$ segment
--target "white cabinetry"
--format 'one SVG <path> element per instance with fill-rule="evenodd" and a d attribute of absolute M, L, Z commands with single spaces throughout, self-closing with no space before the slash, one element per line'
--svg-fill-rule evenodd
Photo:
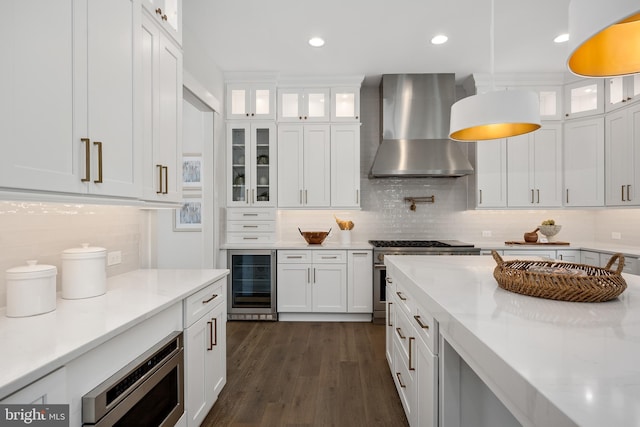
<path fill-rule="evenodd" d="M 260 243 L 274 243 L 276 240 L 276 213 L 275 208 L 227 208 L 227 243 L 235 244 L 240 243 L 249 243 L 253 244 Z"/>
<path fill-rule="evenodd" d="M 331 90 L 331 122 L 359 122 L 360 118 L 360 87 L 333 87 Z"/>
<path fill-rule="evenodd" d="M 278 122 L 328 122 L 330 115 L 330 88 L 280 88 L 278 91 Z"/>
<path fill-rule="evenodd" d="M 235 121 L 227 123 L 227 163 L 229 167 L 227 176 L 228 182 L 227 202 L 229 206 L 275 206 L 276 165 L 273 163 L 276 158 L 275 129 L 275 123 L 266 121 Z"/>
<path fill-rule="evenodd" d="M 328 207 L 330 203 L 331 154 L 330 125 L 278 125 L 278 162 L 280 166 L 278 170 L 278 206 L 283 208 L 300 207 Z"/>
<path fill-rule="evenodd" d="M 506 139 L 496 139 L 476 143 L 476 169 L 475 173 L 477 182 L 477 207 L 482 208 L 494 208 L 507 206 L 507 152 Z"/>
<path fill-rule="evenodd" d="M 275 120 L 276 88 L 275 84 L 270 82 L 260 83 L 246 83 L 228 83 L 226 87 L 226 115 L 227 119 L 264 119 Z"/>
<path fill-rule="evenodd" d="M 605 194 L 605 164 L 604 119 L 599 117 L 569 121 L 564 125 L 564 153 L 563 157 L 564 163 L 564 206 L 603 206 Z"/>
<path fill-rule="evenodd" d="M 551 260 L 556 259 L 556 250 L 526 249 L 505 249 L 502 254 L 505 256 L 517 257 L 521 259 L 530 259 L 533 257 L 539 257 Z"/>
<path fill-rule="evenodd" d="M 142 0 L 142 4 L 145 9 L 147 9 L 154 19 L 167 33 L 171 35 L 180 46 L 182 42 L 182 0 Z"/>
<path fill-rule="evenodd" d="M 68 403 L 67 392 L 67 381 L 65 368 L 61 367 L 16 392 L 1 400 L 0 403 L 5 404 L 61 404 Z"/>
<path fill-rule="evenodd" d="M 336 207 L 351 208 L 360 206 L 360 125 L 331 125 L 331 141 L 330 145 L 331 161 L 331 206 Z"/>
<path fill-rule="evenodd" d="M 640 74 L 633 74 L 635 75 L 613 77 L 605 79 L 605 93 L 606 97 L 605 110 L 608 112 L 635 102 L 640 98 Z"/>
<path fill-rule="evenodd" d="M 353 251 L 349 250 L 347 256 L 347 268 L 348 272 L 347 287 L 347 311 L 354 313 L 373 313 L 373 288 L 373 258 L 372 251 Z"/>
<path fill-rule="evenodd" d="M 185 352 L 186 365 L 185 380 L 185 395 L 188 426 L 199 426 L 217 399 L 219 393 L 226 382 L 226 305 L 225 301 L 226 279 L 221 279 L 196 293 L 184 300 Z"/>
<path fill-rule="evenodd" d="M 20 189 L 126 197 L 138 197 L 140 193 L 140 144 L 136 144 L 134 80 L 139 66 L 135 56 L 140 24 L 140 4 L 131 0 L 66 1 L 13 2 L 4 12 L 8 14 L 0 42 L 6 63 L 12 66 L 0 68 L 0 133 L 4 143 L 0 149 L 0 186 Z"/>
<path fill-rule="evenodd" d="M 557 250 L 555 259 L 566 262 L 575 263 L 581 263 L 581 250 Z"/>
<path fill-rule="evenodd" d="M 561 124 L 545 124 L 542 128 L 532 133 L 507 139 L 508 206 L 513 207 L 553 207 L 562 205 L 562 167 Z"/>
<path fill-rule="evenodd" d="M 278 263 L 277 267 L 278 281 L 278 312 L 299 312 L 334 313 L 347 313 L 347 251 L 317 250 L 313 251 L 303 250 L 292 250 L 290 251 L 278 251 Z"/>
<path fill-rule="evenodd" d="M 565 100 L 564 104 L 565 110 L 565 119 L 571 119 L 604 113 L 604 83 L 603 79 L 584 79 L 565 85 L 564 89 L 565 93 Z"/>
<path fill-rule="evenodd" d="M 640 204 L 640 197 L 636 197 L 635 192 L 640 184 L 640 173 L 635 172 L 640 168 L 640 105 L 634 105 L 608 114 L 605 119 L 606 204 L 612 206 L 634 206 Z"/>
<path fill-rule="evenodd" d="M 181 159 L 182 149 L 182 52 L 164 33 L 158 24 L 145 13 L 142 18 L 142 31 L 141 42 L 142 68 L 141 79 L 143 106 L 142 134 L 144 151 L 142 168 L 143 180 L 143 198 L 147 200 L 178 202 L 181 196 L 182 171 L 178 163 Z"/>
<path fill-rule="evenodd" d="M 583 264 L 595 266 L 600 266 L 600 254 L 597 252 L 588 251 L 582 250 L 581 253 L 581 263 Z"/>

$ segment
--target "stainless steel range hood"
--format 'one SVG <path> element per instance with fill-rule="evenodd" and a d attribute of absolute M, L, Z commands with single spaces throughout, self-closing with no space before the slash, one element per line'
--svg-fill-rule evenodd
<path fill-rule="evenodd" d="M 381 94 L 381 142 L 369 174 L 369 178 L 400 177 L 458 177 L 473 173 L 473 169 L 458 142 L 448 139 L 451 106 L 455 100 L 455 74 L 394 74 L 383 75 L 380 88 Z"/>

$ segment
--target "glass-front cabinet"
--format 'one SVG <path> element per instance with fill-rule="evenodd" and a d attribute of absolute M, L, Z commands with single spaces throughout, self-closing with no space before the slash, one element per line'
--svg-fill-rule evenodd
<path fill-rule="evenodd" d="M 276 157 L 275 124 L 271 122 L 248 122 L 229 123 L 227 129 L 227 140 L 229 145 L 228 154 L 228 193 L 227 198 L 228 206 L 275 206 L 275 185 L 277 177 L 275 161 Z"/>
<path fill-rule="evenodd" d="M 360 87 L 337 87 L 331 89 L 331 122 L 358 122 L 360 117 Z"/>
<path fill-rule="evenodd" d="M 258 83 L 228 83 L 227 88 L 226 105 L 227 119 L 275 119 L 275 84 L 269 83 L 260 84 Z"/>
<path fill-rule="evenodd" d="M 640 73 L 628 76 L 619 76 L 605 79 L 605 88 L 606 96 L 605 111 L 611 111 L 623 107 L 640 99 Z"/>
<path fill-rule="evenodd" d="M 571 119 L 604 113 L 604 80 L 600 79 L 586 79 L 569 84 L 565 86 L 565 119 Z"/>
<path fill-rule="evenodd" d="M 182 43 L 182 27 L 181 23 L 182 19 L 182 0 L 143 0 L 142 4 L 157 21 L 161 23 L 161 25 L 177 42 L 180 46 Z"/>
<path fill-rule="evenodd" d="M 283 122 L 328 122 L 330 115 L 330 89 L 326 88 L 278 88 L 278 121 Z"/>

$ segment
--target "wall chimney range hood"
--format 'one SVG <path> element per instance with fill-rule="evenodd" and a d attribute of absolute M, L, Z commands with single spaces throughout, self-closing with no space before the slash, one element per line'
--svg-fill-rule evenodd
<path fill-rule="evenodd" d="M 381 141 L 369 174 L 369 178 L 409 177 L 459 177 L 473 173 L 473 168 L 458 143 L 448 138 L 451 105 L 455 102 L 455 75 L 450 74 L 393 74 L 383 75 L 380 87 L 381 117 Z"/>

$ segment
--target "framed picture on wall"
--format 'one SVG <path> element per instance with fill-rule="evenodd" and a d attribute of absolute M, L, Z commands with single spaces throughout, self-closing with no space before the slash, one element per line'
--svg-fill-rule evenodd
<path fill-rule="evenodd" d="M 182 185 L 184 190 L 202 190 L 202 154 L 183 154 L 182 169 Z"/>
<path fill-rule="evenodd" d="M 174 220 L 174 231 L 202 231 L 202 215 L 203 201 L 201 195 L 185 195 L 183 201 L 181 208 L 175 209 Z"/>

